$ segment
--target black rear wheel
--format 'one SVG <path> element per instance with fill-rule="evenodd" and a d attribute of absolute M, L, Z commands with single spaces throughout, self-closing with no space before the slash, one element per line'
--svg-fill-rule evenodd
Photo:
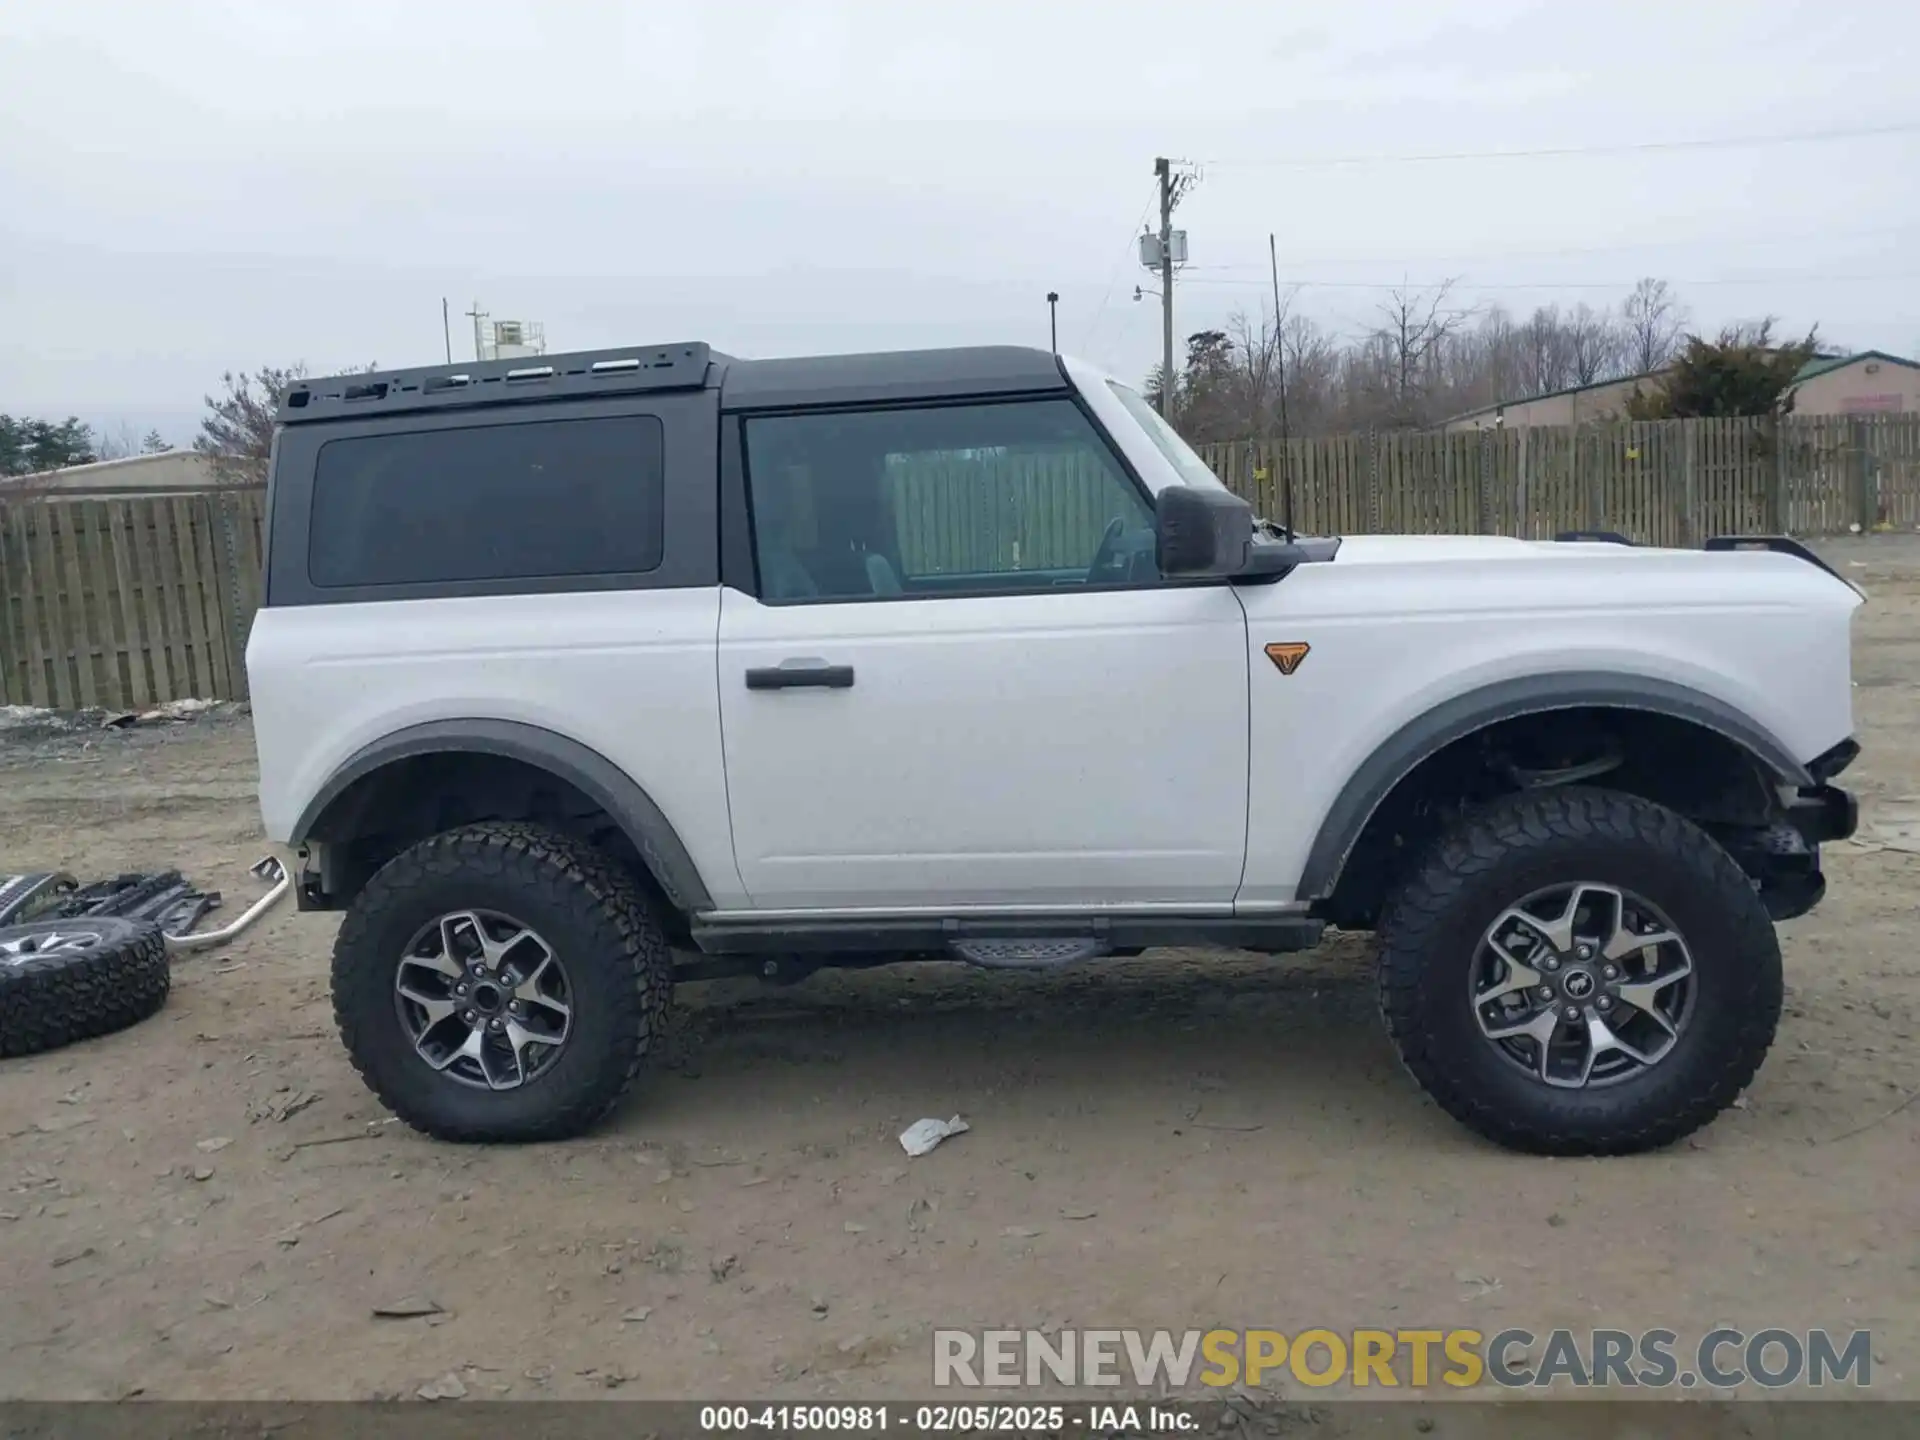
<path fill-rule="evenodd" d="M 613 1108 L 630 1087 L 662 1024 L 671 985 L 671 952 L 638 887 L 603 854 L 578 840 L 530 825 L 481 824 L 435 836 L 400 854 L 376 874 L 349 911 L 336 942 L 333 966 L 334 1009 L 345 1045 L 364 1080 L 402 1120 L 428 1134 L 455 1141 L 526 1141 L 564 1138 L 585 1130 Z"/>
<path fill-rule="evenodd" d="M 1745 873 L 1709 836 L 1679 815 L 1648 801 L 1615 792 L 1569 788 L 1510 798 L 1470 817 L 1440 843 L 1383 917 L 1380 974 L 1382 1014 L 1409 1070 L 1445 1110 L 1490 1139 L 1515 1149 L 1552 1154 L 1624 1153 L 1664 1146 L 1710 1122 L 1749 1084 L 1772 1042 L 1782 1003 L 1781 960 L 1771 922 Z"/>

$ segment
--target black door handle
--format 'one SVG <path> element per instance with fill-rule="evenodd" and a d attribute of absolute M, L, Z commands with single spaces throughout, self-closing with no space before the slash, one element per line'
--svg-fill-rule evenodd
<path fill-rule="evenodd" d="M 748 668 L 745 673 L 746 685 L 749 690 L 771 690 L 808 687 L 839 689 L 851 688 L 854 683 L 854 671 L 851 665 L 835 665 L 822 662 L 790 662 L 777 666 Z"/>

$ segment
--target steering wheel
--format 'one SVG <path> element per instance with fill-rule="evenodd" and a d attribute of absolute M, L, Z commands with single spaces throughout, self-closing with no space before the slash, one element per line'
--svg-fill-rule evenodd
<path fill-rule="evenodd" d="M 1100 583 L 1105 580 L 1124 580 L 1131 568 L 1130 557 L 1123 557 L 1116 548 L 1116 543 L 1125 532 L 1125 517 L 1115 516 L 1107 526 L 1087 572 L 1087 584 Z"/>

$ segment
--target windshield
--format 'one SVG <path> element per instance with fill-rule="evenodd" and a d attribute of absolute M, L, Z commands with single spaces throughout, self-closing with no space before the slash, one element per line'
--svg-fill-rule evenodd
<path fill-rule="evenodd" d="M 1191 487 L 1225 489 L 1224 485 L 1200 457 L 1142 396 L 1120 382 L 1108 380 L 1111 390 L 1179 474 L 1183 483 Z"/>

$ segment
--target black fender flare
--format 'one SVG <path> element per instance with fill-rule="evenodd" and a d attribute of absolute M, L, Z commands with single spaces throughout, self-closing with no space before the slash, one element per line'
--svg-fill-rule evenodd
<path fill-rule="evenodd" d="M 1808 787 L 1818 782 L 1777 738 L 1727 703 L 1690 687 L 1659 679 L 1606 672 L 1569 672 L 1497 682 L 1446 700 L 1406 724 L 1378 746 L 1358 768 L 1334 800 L 1312 844 L 1296 894 L 1300 900 L 1322 900 L 1332 894 L 1348 858 L 1374 813 L 1401 780 L 1441 749 L 1492 724 L 1529 714 L 1588 707 L 1636 710 L 1669 716 L 1702 726 L 1741 746 L 1782 783 Z"/>
<path fill-rule="evenodd" d="M 625 771 L 590 747 L 556 732 L 520 722 L 486 719 L 456 719 L 427 722 L 398 730 L 366 746 L 341 763 L 308 804 L 293 828 L 292 843 L 301 845 L 321 826 L 330 807 L 360 781 L 395 762 L 427 754 L 464 753 L 495 755 L 526 763 L 574 786 L 612 817 L 635 847 L 671 905 L 688 914 L 713 908 L 713 901 L 687 849 L 658 805 Z"/>

